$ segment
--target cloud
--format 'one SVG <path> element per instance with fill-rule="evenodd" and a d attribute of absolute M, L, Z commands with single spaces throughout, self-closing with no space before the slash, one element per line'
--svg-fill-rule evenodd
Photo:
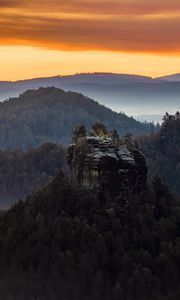
<path fill-rule="evenodd" d="M 127 14 L 131 15 L 132 14 L 149 14 L 170 13 L 180 11 L 180 4 L 179 0 L 163 1 L 165 0 L 153 0 L 149 1 L 145 0 L 113 0 L 109 1 L 105 0 L 76 0 L 62 1 L 52 0 L 50 8 L 54 7 L 63 11 L 70 12 L 77 12 L 109 14 L 117 15 Z M 45 4 L 45 8 L 49 6 Z M 48 0 L 47 3 L 48 5 Z M 40 4 L 41 6 L 41 1 Z"/>
<path fill-rule="evenodd" d="M 23 5 L 23 1 L 13 0 L 6 0 L 8 1 L 4 0 L 0 0 L 0 8 L 7 8 L 16 7 L 16 8 L 20 6 L 21 5 Z"/>
<path fill-rule="evenodd" d="M 2 0 L 0 2 L 0 6 L 6 6 L 7 2 L 7 7 L 11 6 L 15 6 L 18 8 L 30 8 L 35 11 L 56 11 L 70 13 L 80 13 L 107 14 L 141 14 L 149 14 L 172 13 L 172 12 L 177 13 L 180 9 L 180 4 L 179 0 L 163 1 L 165 0 L 153 0 L 149 1 L 145 0 L 92 0 L 66 0 L 68 1 L 60 0 L 38 0 L 40 1 L 33 0 L 29 1 L 17 0 L 7 0 L 9 1 Z"/>
<path fill-rule="evenodd" d="M 34 0 L 27 2 L 13 0 L 5 2 L 0 0 L 0 6 L 4 8 L 14 7 L 13 11 L 1 13 L 0 18 L 0 45 L 9 44 L 13 45 L 17 44 L 38 46 L 52 49 L 67 50 L 107 50 L 116 51 L 168 53 L 169 52 L 180 53 L 180 1 L 173 0 L 169 3 L 165 3 L 161 0 L 157 1 L 153 0 L 148 2 L 141 0 L 118 0 L 107 1 L 99 0 L 95 1 L 73 0 L 65 1 L 59 0 L 45 1 L 39 0 L 37 5 Z"/>

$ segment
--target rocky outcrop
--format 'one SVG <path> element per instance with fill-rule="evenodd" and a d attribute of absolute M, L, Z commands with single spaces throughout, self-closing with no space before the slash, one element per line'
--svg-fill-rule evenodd
<path fill-rule="evenodd" d="M 145 159 L 143 155 L 132 142 L 128 142 L 120 139 L 114 139 L 107 135 L 102 137 L 96 136 L 88 136 L 79 138 L 76 143 L 68 147 L 68 160 L 71 170 L 72 181 L 88 188 L 95 188 L 105 195 L 106 201 L 113 203 L 118 203 L 123 206 L 128 204 L 132 194 L 140 191 L 145 187 L 147 175 L 147 171 Z"/>

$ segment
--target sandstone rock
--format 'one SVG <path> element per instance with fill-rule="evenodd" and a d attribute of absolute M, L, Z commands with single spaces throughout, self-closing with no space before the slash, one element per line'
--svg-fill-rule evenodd
<path fill-rule="evenodd" d="M 68 149 L 68 160 L 71 170 L 72 181 L 85 187 L 98 189 L 97 190 L 104 194 L 106 202 L 108 202 L 110 207 L 118 203 L 123 207 L 125 207 L 129 204 L 129 200 L 132 194 L 140 192 L 145 187 L 147 175 L 147 169 L 145 159 L 141 151 L 137 149 L 133 143 L 128 144 L 127 141 L 119 139 L 115 141 L 110 137 L 108 135 L 103 137 L 86 135 L 88 136 L 79 138 L 76 144 L 70 145 Z"/>

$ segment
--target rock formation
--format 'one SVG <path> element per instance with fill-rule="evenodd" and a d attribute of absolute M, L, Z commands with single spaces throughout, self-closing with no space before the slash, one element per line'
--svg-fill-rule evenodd
<path fill-rule="evenodd" d="M 72 181 L 88 188 L 94 188 L 105 195 L 106 201 L 113 203 L 117 203 L 127 206 L 131 195 L 140 191 L 145 187 L 147 175 L 147 171 L 145 159 L 143 155 L 131 137 L 120 139 L 116 132 L 115 132 L 105 133 L 100 136 L 83 132 L 83 136 L 81 135 L 76 139 L 76 143 L 69 146 L 68 151 L 68 160 L 71 170 Z"/>

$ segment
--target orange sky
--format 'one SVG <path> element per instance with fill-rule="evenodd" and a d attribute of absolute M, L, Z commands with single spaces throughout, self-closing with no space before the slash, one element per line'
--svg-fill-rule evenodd
<path fill-rule="evenodd" d="M 0 0 L 0 80 L 12 80 L 42 76 L 47 76 L 72 73 L 101 71 L 121 73 L 133 73 L 154 76 L 180 72 L 180 0 L 174 0 L 165 1 L 161 0 L 91 0 L 41 0 L 37 1 L 13 0 Z"/>

